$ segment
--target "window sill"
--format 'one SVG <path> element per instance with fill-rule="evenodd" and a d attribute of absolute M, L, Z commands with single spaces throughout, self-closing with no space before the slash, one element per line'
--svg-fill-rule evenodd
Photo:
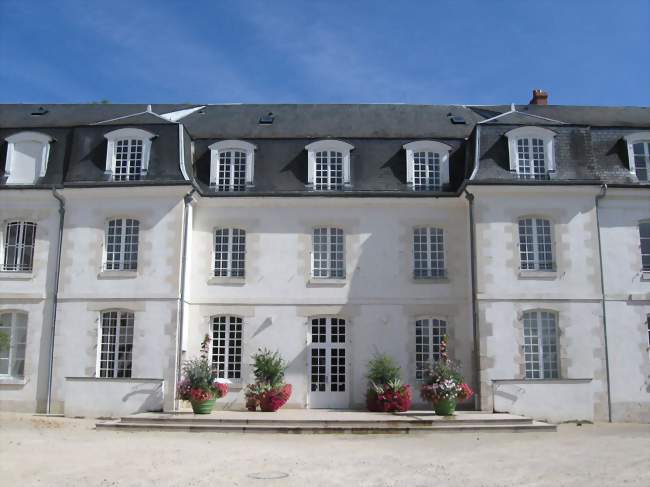
<path fill-rule="evenodd" d="M 650 271 L 647 270 L 643 270 L 641 273 L 641 281 L 650 281 Z"/>
<path fill-rule="evenodd" d="M 34 278 L 34 272 L 27 272 L 5 271 L 0 271 L 0 280 L 30 280 Z"/>
<path fill-rule="evenodd" d="M 16 377 L 10 377 L 6 376 L 8 377 L 0 377 L 0 386 L 3 385 L 25 385 L 28 381 L 24 378 Z"/>
<path fill-rule="evenodd" d="M 207 279 L 207 285 L 222 285 L 237 286 L 241 286 L 245 285 L 245 277 L 231 277 L 213 276 Z"/>
<path fill-rule="evenodd" d="M 552 280 L 557 278 L 557 271 L 555 270 L 546 271 L 536 270 L 521 270 L 520 268 L 518 276 L 521 279 L 543 279 Z"/>
<path fill-rule="evenodd" d="M 448 276 L 434 277 L 415 277 L 413 276 L 411 280 L 414 284 L 425 284 L 448 283 L 450 280 Z"/>
<path fill-rule="evenodd" d="M 519 379 L 493 379 L 491 382 L 501 384 L 562 384 L 585 383 L 591 382 L 594 379 L 590 378 L 565 378 L 543 379 L 534 379 L 523 378 Z"/>
<path fill-rule="evenodd" d="M 138 274 L 137 271 L 108 270 L 103 270 L 98 273 L 98 279 L 131 279 L 136 278 Z"/>
<path fill-rule="evenodd" d="M 346 285 L 348 281 L 345 279 L 321 278 L 317 278 L 311 277 L 307 283 L 308 287 L 342 287 Z"/>

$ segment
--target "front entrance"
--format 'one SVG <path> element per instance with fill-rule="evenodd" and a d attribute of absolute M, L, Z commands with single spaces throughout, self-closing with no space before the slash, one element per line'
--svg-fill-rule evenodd
<path fill-rule="evenodd" d="M 309 357 L 309 373 L 310 383 L 309 408 L 345 408 L 349 407 L 348 364 L 348 343 L 346 323 L 346 319 L 327 317 L 311 318 Z"/>

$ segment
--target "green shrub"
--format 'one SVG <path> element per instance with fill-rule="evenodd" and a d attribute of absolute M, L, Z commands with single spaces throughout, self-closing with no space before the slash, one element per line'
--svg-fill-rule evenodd
<path fill-rule="evenodd" d="M 371 385 L 377 384 L 378 385 L 393 383 L 400 381 L 401 371 L 400 367 L 393 358 L 386 354 L 378 354 L 370 360 L 368 364 L 368 372 L 367 377 Z"/>
<path fill-rule="evenodd" d="M 285 361 L 277 351 L 273 352 L 267 349 L 259 349 L 253 356 L 253 373 L 258 384 L 265 384 L 273 388 L 281 387 L 284 383 L 284 375 L 287 367 Z"/>

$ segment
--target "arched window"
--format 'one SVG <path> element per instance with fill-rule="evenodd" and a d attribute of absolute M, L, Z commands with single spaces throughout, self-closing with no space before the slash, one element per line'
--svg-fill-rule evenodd
<path fill-rule="evenodd" d="M 628 158 L 630 171 L 635 174 L 638 180 L 646 182 L 650 181 L 650 132 L 639 132 L 631 134 L 625 136 L 625 140 L 627 145 Z"/>
<path fill-rule="evenodd" d="M 246 230 L 235 228 L 219 228 L 215 230 L 214 247 L 214 277 L 224 277 L 245 278 L 245 273 L 246 235 Z"/>
<path fill-rule="evenodd" d="M 345 279 L 346 272 L 345 265 L 345 240 L 344 231 L 339 228 L 322 227 L 313 229 L 312 246 L 312 277 L 316 279 Z"/>
<path fill-rule="evenodd" d="M 114 181 L 121 181 L 140 180 L 143 176 L 147 174 L 149 163 L 151 144 L 155 134 L 140 129 L 132 128 L 123 128 L 105 134 L 108 144 L 107 148 L 106 171 Z"/>
<path fill-rule="evenodd" d="M 50 145 L 53 139 L 47 135 L 35 132 L 21 132 L 6 138 L 8 145 L 5 168 L 6 184 L 25 184 L 30 185 L 36 183 L 37 179 L 45 176 L 49 157 Z"/>
<path fill-rule="evenodd" d="M 5 228 L 3 243 L 3 259 L 2 270 L 6 272 L 31 272 L 33 269 L 33 258 L 35 246 L 36 223 L 23 221 L 9 221 Z"/>
<path fill-rule="evenodd" d="M 0 332 L 4 337 L 5 342 L 4 346 L 0 346 L 0 376 L 4 376 L 20 378 L 24 376 L 24 370 L 27 336 L 27 313 L 16 311 L 4 311 L 0 313 Z"/>
<path fill-rule="evenodd" d="M 510 131 L 505 134 L 508 140 L 510 163 L 510 170 L 516 172 L 521 179 L 535 179 L 539 180 L 548 179 L 549 173 L 555 171 L 555 163 L 553 141 L 556 134 L 550 130 L 540 127 L 521 127 Z"/>
<path fill-rule="evenodd" d="M 414 262 L 413 275 L 415 279 L 437 279 L 446 277 L 444 238 L 444 232 L 442 228 L 430 227 L 418 227 L 413 229 L 413 250 Z"/>
<path fill-rule="evenodd" d="M 253 186 L 254 176 L 254 157 L 256 146 L 247 142 L 239 140 L 223 140 L 208 146 L 211 152 L 210 183 L 217 191 L 243 191 L 248 187 Z"/>
<path fill-rule="evenodd" d="M 242 374 L 243 322 L 242 317 L 230 316 L 213 316 L 211 320 L 212 335 L 211 350 L 211 354 L 212 366 L 220 378 L 225 378 L 237 381 L 241 380 Z"/>
<path fill-rule="evenodd" d="M 548 219 L 533 217 L 525 217 L 518 220 L 519 239 L 520 267 L 522 271 L 551 271 L 555 270 L 555 266 L 553 254 L 552 229 L 551 223 Z"/>
<path fill-rule="evenodd" d="M 415 322 L 415 351 L 416 379 L 419 381 L 423 379 L 426 371 L 436 362 L 441 359 L 441 342 L 443 338 L 447 333 L 447 323 L 445 320 L 433 317 L 418 318 Z"/>
<path fill-rule="evenodd" d="M 101 312 L 100 343 L 98 362 L 98 376 L 104 378 L 127 378 L 132 376 L 132 361 L 134 326 L 134 315 L 131 311 L 117 310 L 110 310 Z"/>
<path fill-rule="evenodd" d="M 523 312 L 525 374 L 527 379 L 550 379 L 559 378 L 557 316 L 555 312 L 539 310 Z"/>
<path fill-rule="evenodd" d="M 449 155 L 451 147 L 445 144 L 434 141 L 417 141 L 403 145 L 406 152 L 407 174 L 407 182 L 415 191 L 441 191 L 444 185 L 449 183 Z"/>
<path fill-rule="evenodd" d="M 115 271 L 136 271 L 138 264 L 139 230 L 139 220 L 128 218 L 116 218 L 108 220 L 105 237 L 105 247 L 104 270 Z"/>
<path fill-rule="evenodd" d="M 342 190 L 343 188 L 351 185 L 350 168 L 350 151 L 355 148 L 348 143 L 336 140 L 325 140 L 314 142 L 305 147 L 308 152 L 308 185 L 313 189 L 319 191 L 329 191 Z"/>

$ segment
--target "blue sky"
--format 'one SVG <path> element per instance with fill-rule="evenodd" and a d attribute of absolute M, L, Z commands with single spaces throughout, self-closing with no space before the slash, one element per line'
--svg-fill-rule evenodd
<path fill-rule="evenodd" d="M 0 102 L 68 103 L 107 99 L 115 103 L 157 103 L 172 102 L 211 103 L 294 103 L 437 103 L 468 104 L 527 103 L 533 87 L 549 90 L 551 103 L 591 105 L 650 105 L 650 0 L 424 1 L 226 1 L 65 0 L 47 1 L 0 0 Z"/>

